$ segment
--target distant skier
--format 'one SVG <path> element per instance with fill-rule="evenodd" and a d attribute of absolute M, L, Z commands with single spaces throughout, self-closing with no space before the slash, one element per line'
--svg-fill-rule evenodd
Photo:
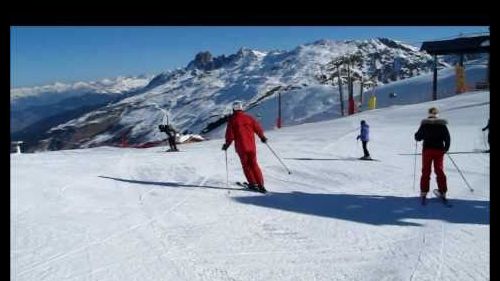
<path fill-rule="evenodd" d="M 170 151 L 179 151 L 176 145 L 176 137 L 177 133 L 173 126 L 169 124 L 167 124 L 166 127 L 166 132 L 168 136 L 168 140 L 170 148 L 169 152 Z"/>
<path fill-rule="evenodd" d="M 159 125 L 159 130 L 166 133 L 168 137 L 168 140 L 170 148 L 169 151 L 178 151 L 177 147 L 176 146 L 176 132 L 174 128 L 169 124 L 165 125 Z"/>
<path fill-rule="evenodd" d="M 356 139 L 358 140 L 361 139 L 363 148 L 364 156 L 359 159 L 366 160 L 371 160 L 370 154 L 367 148 L 367 144 L 369 140 L 369 126 L 364 119 L 360 123 L 361 127 L 360 128 L 360 133 L 357 137 Z"/>
<path fill-rule="evenodd" d="M 483 129 L 482 127 L 482 131 L 488 130 L 488 145 L 490 148 L 490 119 L 488 119 L 488 123 Z M 490 152 L 490 149 L 489 149 L 485 152 Z"/>
<path fill-rule="evenodd" d="M 227 150 L 233 141 L 235 142 L 235 149 L 240 159 L 242 167 L 250 188 L 257 190 L 264 193 L 268 191 L 264 188 L 264 182 L 261 170 L 257 162 L 255 139 L 254 133 L 255 132 L 264 144 L 267 140 L 259 123 L 251 116 L 244 113 L 242 102 L 237 101 L 233 103 L 233 113 L 228 121 L 225 134 L 225 143 L 222 147 L 222 150 Z"/>
<path fill-rule="evenodd" d="M 427 119 L 423 119 L 419 128 L 415 135 L 415 140 L 419 141 L 423 140 L 422 161 L 422 173 L 420 183 L 422 205 L 426 203 L 426 196 L 429 190 L 431 170 L 432 163 L 434 163 L 434 173 L 435 171 L 439 195 L 444 199 L 446 199 L 447 186 L 446 177 L 444 170 L 444 154 L 449 150 L 450 144 L 450 135 L 447 126 L 447 121 L 444 119 L 439 119 L 438 116 L 439 110 L 435 107 L 433 107 L 428 110 L 429 115 Z"/>

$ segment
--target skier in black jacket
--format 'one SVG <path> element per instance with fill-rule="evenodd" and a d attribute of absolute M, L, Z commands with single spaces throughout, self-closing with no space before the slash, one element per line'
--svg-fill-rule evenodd
<path fill-rule="evenodd" d="M 176 132 L 174 128 L 169 124 L 165 125 L 159 125 L 159 130 L 166 133 L 168 137 L 168 140 L 170 148 L 169 151 L 178 151 L 177 147 L 176 146 Z"/>
<path fill-rule="evenodd" d="M 426 196 L 429 190 L 431 170 L 432 163 L 434 163 L 434 171 L 436 174 L 436 178 L 440 195 L 445 198 L 447 190 L 446 176 L 443 169 L 444 155 L 449 149 L 450 145 L 450 135 L 446 125 L 447 125 L 447 120 L 438 118 L 438 108 L 433 107 L 428 110 L 429 115 L 427 119 L 422 120 L 419 128 L 415 135 L 415 140 L 419 141 L 423 140 L 422 161 L 422 173 L 420 183 L 421 195 L 422 203 L 425 204 Z"/>

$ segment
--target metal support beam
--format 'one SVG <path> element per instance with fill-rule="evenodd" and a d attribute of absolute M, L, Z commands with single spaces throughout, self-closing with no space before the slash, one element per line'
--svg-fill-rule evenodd
<path fill-rule="evenodd" d="M 340 97 L 339 102 L 340 100 L 340 106 L 341 116 L 344 116 L 344 110 L 343 95 L 342 82 L 339 65 L 337 65 L 338 80 L 339 92 Z"/>
<path fill-rule="evenodd" d="M 490 54 L 488 54 L 487 72 L 487 81 L 488 87 L 489 89 L 490 81 Z"/>
<path fill-rule="evenodd" d="M 433 76 L 432 93 L 432 100 L 437 100 L 437 63 L 438 65 L 437 55 L 434 55 L 434 63 Z"/>
<path fill-rule="evenodd" d="M 278 94 L 278 113 L 277 128 L 281 128 L 282 124 L 281 109 L 281 91 L 279 91 Z"/>

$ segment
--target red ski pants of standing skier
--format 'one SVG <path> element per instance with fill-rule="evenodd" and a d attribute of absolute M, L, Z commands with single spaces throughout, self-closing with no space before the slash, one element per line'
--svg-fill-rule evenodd
<path fill-rule="evenodd" d="M 242 166 L 245 176 L 249 184 L 257 184 L 261 186 L 264 186 L 264 182 L 262 174 L 259 166 L 257 162 L 256 153 L 255 151 L 247 151 L 249 152 L 244 152 L 238 153 Z"/>
<path fill-rule="evenodd" d="M 431 166 L 434 162 L 434 171 L 436 175 L 436 179 L 439 191 L 441 191 L 444 195 L 447 191 L 446 176 L 443 169 L 444 151 L 440 149 L 424 148 L 422 154 L 422 172 L 420 184 L 422 194 L 423 193 L 428 193 L 430 184 Z"/>

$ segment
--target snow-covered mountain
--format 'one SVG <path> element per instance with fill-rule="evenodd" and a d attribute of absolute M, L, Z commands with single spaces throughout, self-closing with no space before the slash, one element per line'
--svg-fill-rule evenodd
<path fill-rule="evenodd" d="M 236 99 L 243 100 L 248 110 L 258 116 L 266 129 L 273 128 L 276 120 L 276 96 L 280 92 L 283 100 L 283 121 L 285 125 L 325 120 L 340 116 L 337 71 L 331 62 L 342 56 L 355 55 L 362 59 L 353 64 L 350 69 L 353 77 L 373 80 L 378 86 L 376 95 L 386 95 L 384 88 L 399 80 L 408 79 L 425 86 L 419 88 L 421 98 L 416 103 L 430 99 L 429 73 L 432 68 L 432 57 L 407 44 L 384 38 L 358 41 L 341 41 L 321 40 L 300 46 L 290 51 L 273 51 L 265 52 L 244 48 L 229 56 L 214 57 L 208 52 L 201 52 L 184 68 L 162 73 L 155 77 L 137 94 L 106 105 L 72 120 L 55 126 L 41 136 L 44 140 L 38 143 L 36 150 L 92 147 L 102 145 L 114 145 L 126 139 L 129 144 L 137 144 L 163 139 L 164 135 L 156 127 L 161 123 L 168 122 L 173 124 L 178 130 L 204 134 L 209 137 L 219 136 L 222 125 L 227 117 L 229 106 Z M 447 81 L 447 88 L 439 88 L 441 98 L 453 94 L 454 83 L 452 69 L 444 69 Z M 469 70 L 481 81 L 484 68 L 474 67 Z M 383 97 L 379 106 L 395 103 L 398 99 L 385 102 Z M 360 86 L 358 82 L 354 86 L 355 95 L 359 96 Z M 451 66 L 444 62 L 440 62 L 441 69 Z M 346 68 L 342 68 L 340 75 L 346 77 Z"/>
<path fill-rule="evenodd" d="M 85 108 L 89 111 L 110 102 L 118 100 L 128 94 L 144 87 L 151 80 L 152 76 L 143 76 L 131 77 L 120 76 L 113 79 L 103 79 L 99 81 L 69 83 L 63 83 L 57 82 L 49 85 L 17 88 L 11 89 L 10 97 L 11 105 L 11 132 L 18 132 L 38 122 L 53 116 L 62 116 L 66 115 L 73 116 L 67 112 L 78 110 L 81 114 L 81 109 Z"/>

